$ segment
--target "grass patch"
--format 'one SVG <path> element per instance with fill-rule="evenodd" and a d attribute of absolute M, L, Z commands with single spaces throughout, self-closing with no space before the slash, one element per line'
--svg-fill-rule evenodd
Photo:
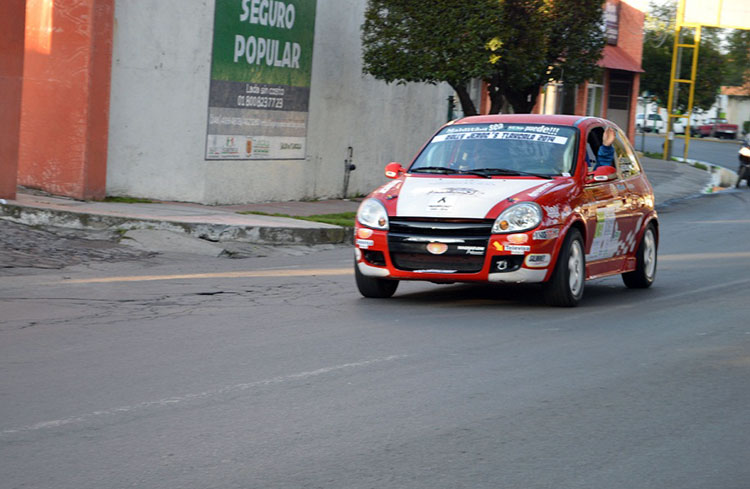
<path fill-rule="evenodd" d="M 240 211 L 239 214 L 262 215 L 276 217 L 281 217 L 326 223 L 343 227 L 354 227 L 356 212 L 351 212 L 328 214 L 304 216 L 295 216 L 279 213 L 267 213 L 256 211 Z"/>
<path fill-rule="evenodd" d="M 697 163 L 693 163 L 693 166 L 698 169 L 704 170 L 705 171 L 709 171 L 709 167 L 708 166 L 701 163 L 695 162 Z"/>
<path fill-rule="evenodd" d="M 139 198 L 123 196 L 108 196 L 103 199 L 103 202 L 118 203 L 156 203 L 152 200 L 143 198 Z"/>

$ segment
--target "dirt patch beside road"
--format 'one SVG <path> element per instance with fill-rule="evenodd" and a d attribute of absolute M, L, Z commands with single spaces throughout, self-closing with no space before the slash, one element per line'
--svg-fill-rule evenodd
<path fill-rule="evenodd" d="M 151 257 L 151 253 L 118 244 L 118 236 L 111 233 L 101 234 L 57 228 L 37 228 L 0 219 L 0 275 L 14 275 L 22 268 L 47 269 L 57 269 L 90 262 L 109 262 L 135 260 Z"/>

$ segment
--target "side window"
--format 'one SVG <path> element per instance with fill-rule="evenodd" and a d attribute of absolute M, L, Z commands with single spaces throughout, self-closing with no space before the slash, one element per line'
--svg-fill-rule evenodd
<path fill-rule="evenodd" d="M 633 150 L 624 134 L 619 130 L 613 146 L 615 149 L 615 164 L 622 178 L 628 178 L 637 175 L 641 172 L 640 166 Z"/>

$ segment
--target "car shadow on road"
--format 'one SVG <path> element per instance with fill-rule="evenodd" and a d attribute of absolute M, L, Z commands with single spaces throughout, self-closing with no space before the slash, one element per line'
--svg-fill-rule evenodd
<path fill-rule="evenodd" d="M 412 305 L 428 305 L 446 307 L 486 306 L 509 307 L 547 307 L 543 295 L 541 286 L 536 284 L 468 284 L 462 283 L 436 286 L 430 290 L 421 290 L 416 292 L 400 289 L 390 301 Z M 579 307 L 608 307 L 621 304 L 625 300 L 629 301 L 634 299 L 634 294 L 639 295 L 639 291 L 628 290 L 617 277 L 608 279 L 587 282 L 583 299 L 579 302 Z"/>

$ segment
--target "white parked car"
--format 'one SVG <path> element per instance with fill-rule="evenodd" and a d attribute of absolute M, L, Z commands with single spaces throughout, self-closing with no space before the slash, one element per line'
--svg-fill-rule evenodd
<path fill-rule="evenodd" d="M 660 115 L 655 113 L 647 114 L 646 122 L 644 124 L 644 114 L 636 114 L 636 130 L 639 131 L 652 132 L 659 133 L 665 131 L 665 125 L 664 121 Z"/>

